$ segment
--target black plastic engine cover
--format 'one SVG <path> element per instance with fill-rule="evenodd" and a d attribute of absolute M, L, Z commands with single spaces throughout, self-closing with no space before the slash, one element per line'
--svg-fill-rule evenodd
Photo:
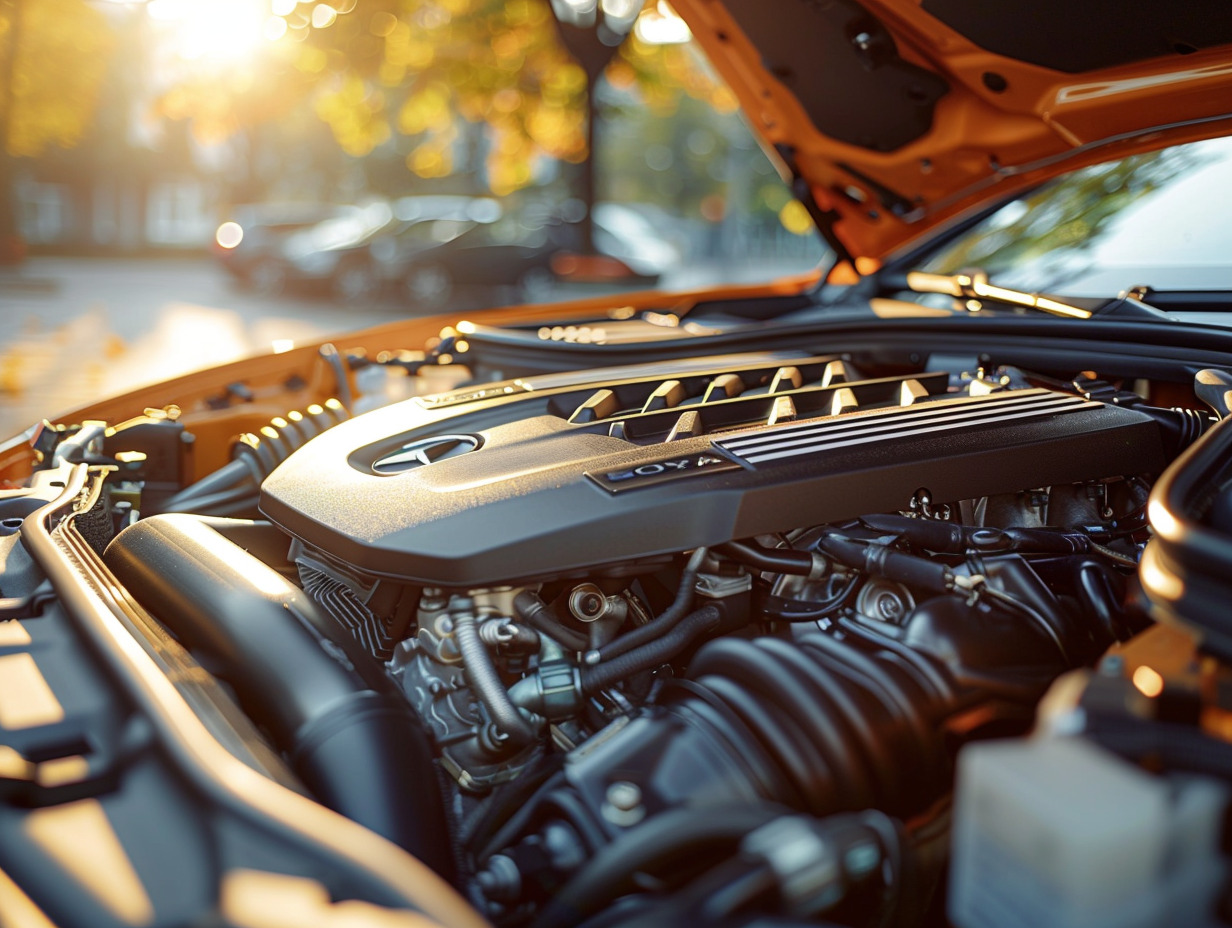
<path fill-rule="evenodd" d="M 860 380 L 834 359 L 803 359 L 778 368 L 764 356 L 737 369 L 742 380 L 734 387 L 730 367 L 676 372 L 680 380 L 641 377 L 612 382 L 613 371 L 494 384 L 442 397 L 411 400 L 357 417 L 320 435 L 282 464 L 263 484 L 261 511 L 300 540 L 366 573 L 446 586 L 480 586 L 567 574 L 573 571 L 872 513 L 905 509 L 918 489 L 926 488 L 935 500 L 954 500 L 1117 475 L 1156 472 L 1164 465 L 1159 433 L 1152 419 L 1131 410 L 1036 388 L 976 396 L 944 396 L 945 375 Z M 732 425 L 755 404 L 760 425 Z"/>

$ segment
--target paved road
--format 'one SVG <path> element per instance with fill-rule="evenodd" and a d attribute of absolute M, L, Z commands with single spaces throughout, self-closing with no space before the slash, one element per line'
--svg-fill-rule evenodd
<path fill-rule="evenodd" d="M 17 273 L 0 271 L 0 438 L 10 436 L 43 418 L 103 396 L 270 349 L 275 340 L 309 341 L 399 318 L 408 310 L 392 303 L 343 306 L 305 293 L 266 298 L 237 288 L 226 274 L 205 257 L 197 259 L 121 259 L 33 258 Z M 719 269 L 693 263 L 663 281 L 664 289 L 682 289 L 699 285 L 719 272 L 732 279 L 731 267 Z M 743 279 L 763 279 L 804 268 L 762 264 L 744 274 Z M 460 310 L 476 308 L 491 297 L 475 295 L 470 302 L 451 307 Z M 559 299 L 571 295 L 562 289 Z"/>
<path fill-rule="evenodd" d="M 16 276 L 9 272 L 0 278 L 0 437 L 12 434 L 43 418 L 96 398 L 272 348 L 274 339 L 308 340 L 396 318 L 386 309 L 347 310 L 311 299 L 261 298 L 232 288 L 226 275 L 207 260 L 179 259 L 155 260 L 31 259 Z"/>

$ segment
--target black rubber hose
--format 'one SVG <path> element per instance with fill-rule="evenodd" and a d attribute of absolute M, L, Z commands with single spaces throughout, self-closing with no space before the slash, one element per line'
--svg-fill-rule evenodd
<path fill-rule="evenodd" d="M 861 522 L 875 531 L 898 535 L 917 546 L 933 552 L 948 553 L 1011 551 L 1025 551 L 1047 553 L 1085 553 L 1091 541 L 1084 535 L 1055 529 L 1014 527 L 1006 528 L 968 526 L 944 521 L 908 517 L 895 514 L 876 514 L 862 517 Z"/>
<path fill-rule="evenodd" d="M 587 655 L 587 663 L 598 663 L 619 656 L 658 638 L 673 628 L 687 613 L 693 599 L 694 589 L 698 573 L 707 553 L 707 549 L 702 547 L 695 550 L 682 573 L 676 596 L 671 604 L 659 615 L 646 624 L 622 635 L 597 651 Z"/>
<path fill-rule="evenodd" d="M 841 618 L 838 622 L 839 627 L 853 636 L 860 639 L 873 646 L 881 648 L 896 654 L 903 663 L 913 666 L 919 672 L 921 680 L 926 680 L 936 698 L 949 702 L 955 700 L 957 696 L 953 683 L 949 680 L 940 666 L 918 651 L 905 645 L 898 641 L 860 624 L 848 618 Z"/>
<path fill-rule="evenodd" d="M 686 616 L 669 632 L 634 650 L 594 666 L 584 666 L 579 670 L 583 693 L 593 694 L 609 687 L 639 672 L 656 667 L 674 658 L 700 636 L 717 627 L 722 619 L 723 613 L 717 605 L 707 605 Z"/>
<path fill-rule="evenodd" d="M 759 570 L 776 573 L 783 573 L 801 576 L 808 576 L 814 571 L 814 560 L 812 555 L 807 552 L 788 548 L 769 549 L 758 545 L 735 541 L 730 541 L 715 547 L 716 552 Z"/>
<path fill-rule="evenodd" d="M 552 616 L 548 608 L 537 594 L 524 590 L 515 597 L 513 605 L 518 619 L 571 651 L 578 652 L 585 651 L 588 646 L 588 640 L 585 635 L 564 626 Z"/>
<path fill-rule="evenodd" d="M 493 725 L 508 738 L 515 747 L 523 747 L 532 743 L 536 737 L 535 730 L 514 705 L 492 661 L 491 656 L 479 636 L 473 600 L 468 597 L 455 597 L 450 603 L 450 617 L 453 623 L 453 634 L 463 661 L 465 676 L 472 689 L 487 710 Z"/>
<path fill-rule="evenodd" d="M 914 518 L 891 513 L 862 516 L 860 521 L 873 531 L 901 536 L 918 546 L 934 552 L 961 553 L 971 545 L 968 536 L 961 524 L 940 520 Z M 989 546 L 996 543 L 995 536 L 991 533 L 985 541 Z M 995 533 L 997 530 L 980 530 Z M 988 546 L 980 550 L 991 550 Z"/>
<path fill-rule="evenodd" d="M 623 834 L 594 855 L 581 871 L 540 911 L 532 928 L 565 928 L 602 909 L 618 897 L 636 889 L 635 878 L 639 871 L 651 871 L 682 859 L 689 860 L 734 851 L 747 833 L 788 812 L 781 807 L 740 804 L 706 809 L 684 808 L 665 811 Z"/>
<path fill-rule="evenodd" d="M 873 543 L 863 543 L 838 535 L 829 535 L 821 540 L 820 546 L 823 552 L 849 567 L 900 582 L 915 590 L 925 590 L 939 594 L 949 593 L 954 587 L 954 574 L 948 566 L 938 561 L 897 551 L 885 545 Z"/>
<path fill-rule="evenodd" d="M 233 687 L 245 712 L 266 730 L 308 788 L 325 805 L 399 844 L 450 880 L 455 869 L 430 744 L 420 723 L 377 662 L 297 587 L 194 516 L 173 513 L 144 519 L 121 532 L 107 548 L 103 559 L 132 597 L 164 623 L 194 655 Z"/>

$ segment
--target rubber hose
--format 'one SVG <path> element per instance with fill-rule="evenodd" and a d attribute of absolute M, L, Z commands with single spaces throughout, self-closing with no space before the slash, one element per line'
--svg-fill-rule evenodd
<path fill-rule="evenodd" d="M 103 559 L 128 592 L 171 630 L 184 645 L 234 688 L 241 706 L 287 755 L 294 770 L 322 803 L 404 847 L 447 878 L 454 872 L 431 746 L 421 724 L 375 660 L 303 592 L 199 518 L 181 513 L 146 518 L 125 529 L 108 546 Z"/>
<path fill-rule="evenodd" d="M 635 674 L 661 665 L 676 656 L 700 636 L 718 626 L 724 613 L 715 605 L 707 605 L 685 617 L 669 632 L 634 650 L 597 665 L 579 668 L 583 693 L 593 694 Z"/>
<path fill-rule="evenodd" d="M 588 640 L 584 635 L 559 623 L 550 613 L 547 607 L 538 595 L 524 589 L 514 599 L 514 610 L 520 620 L 573 652 L 584 652 L 588 645 Z"/>
<path fill-rule="evenodd" d="M 479 636 L 473 600 L 468 597 L 456 597 L 451 601 L 450 616 L 453 623 L 453 634 L 463 661 L 466 679 L 486 709 L 493 724 L 517 747 L 525 747 L 536 739 L 536 732 L 511 701 L 507 691 L 497 672 L 487 649 Z"/>
<path fill-rule="evenodd" d="M 814 561 L 812 555 L 806 552 L 788 548 L 768 549 L 761 546 L 735 541 L 731 541 L 715 547 L 717 552 L 759 570 L 777 573 L 784 573 L 808 577 L 814 571 Z"/>
<path fill-rule="evenodd" d="M 658 638 L 672 629 L 686 615 L 693 598 L 694 587 L 699 570 L 708 552 L 704 546 L 694 551 L 683 571 L 675 599 L 663 612 L 645 625 L 634 629 L 619 637 L 598 651 L 598 662 L 617 657 Z"/>

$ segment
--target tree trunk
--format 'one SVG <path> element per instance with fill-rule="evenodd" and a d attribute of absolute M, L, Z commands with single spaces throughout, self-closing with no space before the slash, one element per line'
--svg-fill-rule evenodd
<path fill-rule="evenodd" d="M 25 246 L 20 234 L 16 185 L 16 160 L 9 151 L 10 128 L 13 116 L 16 66 L 22 29 L 22 0 L 9 0 L 6 4 L 10 19 L 6 42 L 0 57 L 0 264 L 20 264 L 25 258 Z"/>
<path fill-rule="evenodd" d="M 556 20 L 557 32 L 565 49 L 571 54 L 586 74 L 587 132 L 587 157 L 579 167 L 576 194 L 585 206 L 585 216 L 579 226 L 579 247 L 584 254 L 594 254 L 593 215 L 597 193 L 596 176 L 598 113 L 596 93 L 599 82 L 607 66 L 617 52 L 622 35 L 614 35 L 596 14 L 594 21 L 586 24 Z"/>
<path fill-rule="evenodd" d="M 588 75 L 586 91 L 587 109 L 587 156 L 580 166 L 580 174 L 577 193 L 585 208 L 585 215 L 579 227 L 579 250 L 584 254 L 595 254 L 593 217 L 596 200 L 596 155 L 597 123 L 596 86 L 599 78 Z"/>

